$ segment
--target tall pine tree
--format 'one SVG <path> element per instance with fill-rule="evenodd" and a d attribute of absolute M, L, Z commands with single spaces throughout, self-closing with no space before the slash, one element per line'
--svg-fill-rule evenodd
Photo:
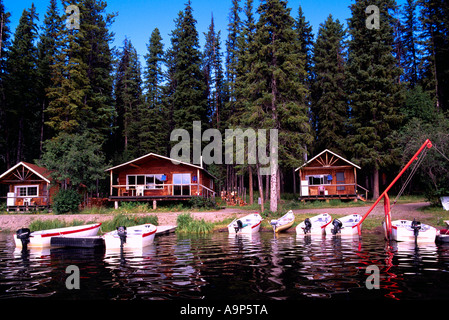
<path fill-rule="evenodd" d="M 303 154 L 305 145 L 311 142 L 310 130 L 305 102 L 306 89 L 301 81 L 305 75 L 303 56 L 299 49 L 296 33 L 293 29 L 294 21 L 285 1 L 277 0 L 267 0 L 262 2 L 258 9 L 260 17 L 256 25 L 254 40 L 253 56 L 246 59 L 250 62 L 250 68 L 245 77 L 249 96 L 242 116 L 250 120 L 248 124 L 255 128 L 278 129 L 279 145 L 270 144 L 268 148 L 272 158 L 277 156 L 285 166 L 290 167 L 298 165 L 298 154 Z M 270 210 L 274 212 L 277 211 L 278 197 L 279 193 L 278 186 L 279 167 L 272 161 L 270 169 L 271 177 Z"/>
<path fill-rule="evenodd" d="M 165 56 L 163 48 L 162 38 L 158 28 L 155 28 L 152 33 L 147 47 L 148 51 L 145 56 L 146 64 L 144 74 L 144 87 L 145 91 L 142 119 L 140 124 L 141 130 L 139 135 L 141 143 L 142 154 L 153 152 L 165 156 L 169 156 L 169 151 L 167 141 L 169 141 L 171 124 L 172 119 L 168 115 L 168 104 L 165 98 L 166 89 L 164 85 L 165 77 L 163 70 L 163 65 L 165 62 Z"/>
<path fill-rule="evenodd" d="M 142 118 L 142 90 L 141 69 L 136 50 L 133 46 L 130 40 L 125 38 L 122 50 L 120 54 L 114 83 L 115 109 L 117 114 L 114 134 L 116 137 L 116 144 L 115 152 L 123 154 L 122 160 L 127 161 L 136 157 L 141 156 L 139 136 L 140 128 L 140 121 Z"/>
<path fill-rule="evenodd" d="M 312 92 L 311 96 L 312 100 L 311 107 L 313 113 L 314 125 L 314 131 L 317 135 L 317 139 L 315 143 L 315 149 L 316 153 L 328 148 L 340 154 L 344 154 L 346 147 L 346 127 L 348 115 L 347 112 L 347 99 L 344 85 L 345 77 L 345 61 L 343 44 L 345 33 L 342 25 L 337 18 L 335 22 L 331 14 L 324 23 L 320 25 L 317 39 L 314 47 L 313 68 L 314 80 L 312 84 Z"/>
<path fill-rule="evenodd" d="M 39 145 L 39 136 L 34 133 L 39 131 L 40 115 L 41 109 L 38 104 L 36 85 L 37 79 L 37 49 L 35 44 L 38 35 L 37 18 L 36 8 L 33 3 L 29 10 L 24 10 L 17 27 L 9 53 L 6 67 L 8 75 L 6 81 L 5 91 L 7 107 L 5 116 L 8 127 L 6 138 L 7 140 L 7 158 L 14 163 L 24 160 L 29 161 L 38 157 L 39 153 L 37 146 Z"/>
<path fill-rule="evenodd" d="M 174 128 L 186 129 L 192 137 L 193 125 L 193 121 L 201 121 L 203 128 L 207 127 L 209 122 L 208 117 L 209 112 L 207 107 L 206 85 L 203 73 L 201 69 L 201 53 L 199 50 L 199 44 L 198 33 L 195 26 L 196 22 L 193 16 L 193 12 L 190 1 L 188 1 L 183 12 L 176 21 L 176 27 L 172 34 L 172 47 L 169 52 L 172 56 L 168 59 L 170 64 L 169 85 L 173 89 L 171 99 L 173 114 Z M 194 155 L 198 159 L 200 155 Z"/>
<path fill-rule="evenodd" d="M 392 136 L 393 130 L 400 125 L 401 121 L 399 110 L 404 101 L 403 91 L 399 79 L 401 71 L 398 67 L 393 53 L 394 37 L 394 20 L 390 12 L 397 6 L 394 0 L 380 1 L 357 0 L 351 7 L 352 16 L 348 21 L 350 38 L 348 51 L 347 80 L 350 108 L 350 128 L 351 132 L 348 142 L 353 156 L 362 166 L 365 170 L 370 171 L 373 184 L 373 197 L 377 198 L 379 194 L 379 171 L 388 167 L 398 159 L 398 149 Z M 375 5 L 379 8 L 380 16 L 379 29 L 367 27 L 366 22 L 370 15 L 364 12 L 369 5 Z"/>

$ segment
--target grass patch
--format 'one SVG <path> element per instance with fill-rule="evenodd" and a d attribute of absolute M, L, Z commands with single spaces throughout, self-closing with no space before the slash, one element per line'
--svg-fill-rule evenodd
<path fill-rule="evenodd" d="M 157 226 L 158 224 L 158 217 L 154 215 L 139 216 L 135 215 L 130 215 L 119 213 L 111 220 L 106 221 L 102 223 L 101 230 L 104 233 L 109 232 L 115 230 L 119 226 L 123 226 L 128 227 L 150 223 Z"/>
<path fill-rule="evenodd" d="M 67 222 L 63 220 L 55 219 L 50 220 L 46 220 L 36 219 L 38 220 L 34 220 L 29 226 L 30 231 L 37 231 L 51 229 L 69 227 L 74 226 L 78 226 L 86 224 L 95 223 L 93 222 L 85 222 L 80 220 L 76 220 L 76 219 L 70 222 Z"/>
<path fill-rule="evenodd" d="M 201 234 L 210 233 L 213 229 L 214 223 L 207 222 L 203 219 L 199 220 L 194 219 L 190 213 L 184 213 L 177 216 L 177 226 L 176 233 L 194 233 Z"/>

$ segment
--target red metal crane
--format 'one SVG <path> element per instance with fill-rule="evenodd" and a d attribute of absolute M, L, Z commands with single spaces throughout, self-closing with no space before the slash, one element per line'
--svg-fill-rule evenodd
<path fill-rule="evenodd" d="M 433 146 L 431 142 L 428 138 L 415 154 L 401 171 L 385 190 L 379 197 L 376 201 L 369 209 L 358 223 L 353 227 L 357 227 L 358 233 L 360 237 L 361 231 L 360 226 L 367 216 L 371 213 L 375 206 L 379 203 L 382 198 L 384 199 L 385 220 L 388 237 L 390 238 L 391 232 L 391 218 L 390 201 L 387 193 L 408 168 L 412 165 L 413 162 L 417 160 L 420 155 L 426 148 L 429 149 Z"/>

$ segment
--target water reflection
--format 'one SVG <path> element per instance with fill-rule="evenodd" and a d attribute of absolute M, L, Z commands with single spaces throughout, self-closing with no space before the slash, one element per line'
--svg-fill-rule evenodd
<path fill-rule="evenodd" d="M 422 244 L 385 242 L 380 235 L 367 235 L 360 238 L 333 236 L 297 236 L 293 234 L 276 234 L 263 232 L 250 235 L 221 233 L 203 236 L 182 236 L 172 235 L 156 238 L 154 244 L 141 250 L 56 250 L 42 249 L 16 250 L 10 234 L 0 233 L 0 299 L 23 297 L 54 299 L 235 299 L 320 299 L 324 298 L 341 299 L 404 299 L 441 298 L 448 297 L 449 289 L 446 284 L 449 279 L 449 245 Z M 68 275 L 65 271 L 68 265 L 78 265 L 81 273 L 81 290 L 69 290 L 64 286 Z M 380 290 L 368 290 L 365 283 L 368 276 L 365 268 L 374 264 L 380 269 Z"/>

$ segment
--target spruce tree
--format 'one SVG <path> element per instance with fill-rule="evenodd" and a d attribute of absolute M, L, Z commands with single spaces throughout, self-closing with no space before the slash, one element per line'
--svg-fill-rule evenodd
<path fill-rule="evenodd" d="M 0 151 L 0 169 L 3 170 L 15 164 L 11 162 L 9 149 L 7 144 L 9 131 L 6 115 L 7 109 L 5 88 L 7 79 L 6 68 L 6 62 L 8 54 L 8 50 L 10 43 L 9 39 L 10 35 L 9 23 L 10 13 L 6 11 L 2 0 L 0 0 L 0 20 L 2 27 L 0 37 Z"/>
<path fill-rule="evenodd" d="M 336 22 L 330 14 L 326 21 L 320 25 L 317 39 L 314 46 L 313 67 L 314 80 L 312 84 L 311 104 L 314 122 L 314 131 L 317 135 L 317 140 L 315 143 L 315 149 L 316 153 L 327 148 L 343 155 L 346 148 L 346 140 L 347 100 L 344 84 L 345 76 L 345 61 L 343 44 L 345 33 L 342 25 L 337 18 Z"/>
<path fill-rule="evenodd" d="M 349 32 L 351 37 L 348 48 L 347 81 L 349 95 L 350 119 L 350 127 L 351 133 L 348 140 L 348 144 L 354 159 L 360 163 L 363 168 L 371 173 L 373 184 L 373 198 L 379 197 L 379 171 L 393 164 L 398 157 L 399 151 L 392 136 L 393 131 L 401 124 L 401 117 L 398 111 L 404 101 L 403 91 L 399 79 L 401 72 L 397 65 L 393 52 L 394 39 L 393 32 L 393 26 L 395 22 L 391 14 L 396 5 L 395 0 L 381 1 L 375 1 L 359 0 L 350 6 L 352 15 L 349 21 Z M 366 22 L 369 15 L 364 12 L 369 5 L 375 5 L 379 8 L 380 16 L 379 29 L 366 27 Z"/>
<path fill-rule="evenodd" d="M 419 64 L 418 47 L 418 24 L 419 22 L 416 14 L 417 2 L 416 0 L 407 0 L 403 8 L 403 27 L 401 40 L 403 48 L 402 66 L 404 70 L 403 78 L 412 89 L 418 83 L 418 68 Z"/>
<path fill-rule="evenodd" d="M 29 10 L 24 10 L 14 35 L 14 39 L 10 49 L 6 67 L 8 73 L 6 82 L 5 91 L 7 107 L 6 110 L 6 120 L 8 125 L 7 146 L 10 160 L 15 163 L 24 160 L 30 160 L 38 157 L 39 153 L 39 137 L 34 133 L 38 131 L 40 120 L 40 110 L 38 103 L 36 87 L 37 75 L 37 49 L 35 44 L 38 34 L 37 32 L 38 28 L 36 22 L 37 14 L 33 3 Z"/>
<path fill-rule="evenodd" d="M 219 128 L 220 124 L 220 115 L 222 111 L 225 97 L 224 92 L 224 81 L 220 45 L 220 31 L 216 32 L 215 29 L 213 15 L 212 17 L 208 32 L 205 35 L 206 39 L 203 57 L 203 67 L 206 85 L 208 104 L 209 117 L 213 127 Z"/>
<path fill-rule="evenodd" d="M 447 111 L 449 108 L 449 32 L 449 7 L 446 1 L 442 0 L 420 0 L 421 10 L 421 14 L 420 18 L 422 26 L 422 34 L 423 55 L 421 68 L 421 72 L 423 76 L 421 83 L 424 89 L 434 95 L 437 111 Z"/>
<path fill-rule="evenodd" d="M 165 142 L 169 141 L 171 124 L 170 126 L 171 119 L 168 115 L 168 106 L 165 97 L 165 85 L 164 87 L 165 76 L 163 70 L 163 65 L 165 62 L 165 56 L 163 48 L 162 38 L 158 28 L 154 28 L 147 46 L 148 52 L 145 56 L 146 64 L 144 74 L 144 87 L 145 91 L 144 98 L 144 105 L 141 109 L 142 115 L 140 124 L 141 130 L 139 134 L 141 154 L 153 152 L 165 156 L 169 156 L 168 144 Z"/>
<path fill-rule="evenodd" d="M 125 38 L 122 51 L 119 55 L 119 60 L 115 78 L 114 92 L 115 100 L 115 108 L 117 115 L 115 124 L 116 128 L 114 135 L 116 135 L 116 152 L 120 153 L 124 153 L 124 160 L 128 160 L 140 156 L 140 146 L 139 139 L 140 125 L 142 113 L 140 109 L 142 106 L 142 84 L 140 63 L 138 59 L 137 53 L 130 40 Z"/>
<path fill-rule="evenodd" d="M 298 154 L 303 154 L 305 145 L 311 142 L 305 97 L 307 91 L 301 80 L 301 76 L 305 76 L 304 63 L 296 39 L 296 34 L 293 29 L 294 21 L 285 1 L 275 0 L 268 0 L 262 2 L 258 9 L 260 17 L 256 25 L 256 31 L 254 37 L 253 57 L 249 57 L 247 61 L 252 61 L 250 70 L 246 73 L 246 84 L 249 95 L 243 116 L 249 119 L 253 128 L 278 129 L 279 141 L 277 151 L 275 145 L 269 145 L 270 156 L 275 157 L 278 151 L 278 159 L 282 159 L 284 165 L 290 167 L 298 164 Z M 279 191 L 277 182 L 279 173 L 277 165 L 271 162 L 271 179 L 270 210 L 276 212 Z"/>
<path fill-rule="evenodd" d="M 199 44 L 198 33 L 195 26 L 196 22 L 193 16 L 193 11 L 189 0 L 182 14 L 177 21 L 176 28 L 172 34 L 172 39 L 171 58 L 172 68 L 169 80 L 173 89 L 173 93 L 171 98 L 173 109 L 173 114 L 174 128 L 184 128 L 192 134 L 193 125 L 193 121 L 201 121 L 203 126 L 208 126 L 208 116 L 206 90 L 204 75 L 201 69 L 201 54 L 199 50 Z"/>
<path fill-rule="evenodd" d="M 52 86 L 52 66 L 55 62 L 55 57 L 58 52 L 58 42 L 60 41 L 61 31 L 64 26 L 58 11 L 56 0 L 50 0 L 50 2 L 43 23 L 42 34 L 40 35 L 39 42 L 37 46 L 38 50 L 38 67 L 37 71 L 38 75 L 38 81 L 37 85 L 39 104 L 41 108 L 41 119 L 39 137 L 40 135 L 40 153 L 42 154 L 43 141 L 51 137 L 52 134 L 44 124 L 48 116 L 48 114 L 44 111 L 47 109 L 49 102 L 47 95 L 47 89 Z"/>

